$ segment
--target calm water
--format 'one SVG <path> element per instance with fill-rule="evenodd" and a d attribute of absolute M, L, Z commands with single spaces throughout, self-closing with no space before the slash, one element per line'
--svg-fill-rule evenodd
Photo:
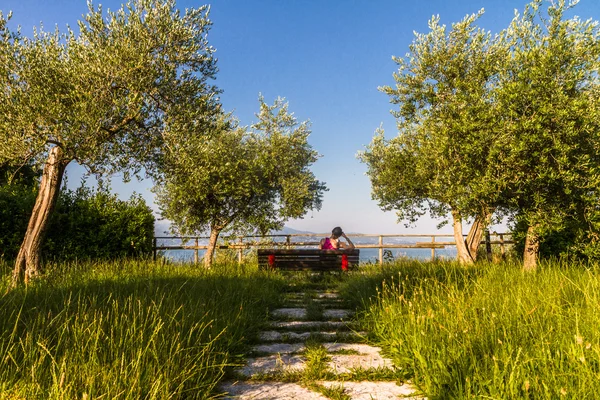
<path fill-rule="evenodd" d="M 384 249 L 384 258 L 387 259 L 391 257 L 395 258 L 406 257 L 423 260 L 427 260 L 431 259 L 431 249 Z M 194 257 L 194 250 L 167 250 L 162 252 L 164 256 L 170 259 L 182 262 L 192 262 Z M 377 262 L 380 249 L 367 248 L 369 249 L 360 249 L 360 262 Z M 455 246 L 448 246 L 443 249 L 435 249 L 436 258 L 453 259 L 456 257 L 456 250 Z M 417 238 L 410 240 L 399 238 L 384 238 L 384 244 L 414 243 L 417 242 L 430 242 L 429 238 Z M 351 238 L 356 245 L 363 244 L 376 244 L 379 239 L 370 237 L 364 238 Z M 157 246 L 179 245 L 182 242 L 178 239 L 160 239 Z M 217 250 L 217 252 L 229 251 L 234 259 L 238 259 L 234 256 L 238 253 L 234 250 Z M 315 241 L 319 238 L 295 238 L 296 240 L 309 241 Z M 199 258 L 203 257 L 205 250 L 198 250 Z M 206 240 L 200 240 L 199 245 L 206 245 Z M 190 245 L 193 243 L 189 242 L 186 244 Z M 305 248 L 316 248 L 313 246 Z M 299 249 L 304 247 L 295 247 Z"/>

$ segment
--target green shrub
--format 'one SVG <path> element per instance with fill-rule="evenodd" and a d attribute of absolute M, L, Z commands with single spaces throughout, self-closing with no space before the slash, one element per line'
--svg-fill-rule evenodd
<path fill-rule="evenodd" d="M 154 217 L 151 210 L 140 195 L 133 195 L 129 200 L 125 201 L 118 199 L 117 195 L 104 190 L 93 190 L 83 186 L 74 191 L 67 190 L 62 192 L 50 225 L 44 251 L 49 257 L 59 260 L 66 260 L 90 258 L 95 259 L 108 259 L 151 254 L 154 234 Z"/>
<path fill-rule="evenodd" d="M 0 185 L 0 258 L 11 259 L 15 258 L 17 254 L 24 237 L 28 221 L 35 202 L 36 193 L 32 188 L 22 185 Z"/>
<path fill-rule="evenodd" d="M 83 186 L 75 190 L 62 190 L 50 222 L 42 252 L 46 260 L 103 259 L 113 259 L 131 256 L 147 255 L 151 253 L 154 234 L 154 215 L 140 195 L 133 195 L 129 200 L 123 201 L 106 189 L 94 190 Z M 0 257 L 14 260 L 20 247 L 35 200 L 36 191 L 33 187 L 20 184 L 0 186 Z"/>

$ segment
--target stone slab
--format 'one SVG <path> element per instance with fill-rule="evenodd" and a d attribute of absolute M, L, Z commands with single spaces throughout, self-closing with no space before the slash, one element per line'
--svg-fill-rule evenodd
<path fill-rule="evenodd" d="M 289 328 L 293 329 L 298 328 L 306 328 L 304 329 L 313 328 L 341 328 L 346 326 L 346 323 L 342 321 L 271 321 L 269 324 L 270 327 L 275 328 Z"/>
<path fill-rule="evenodd" d="M 388 368 L 393 368 L 392 360 L 383 357 L 377 353 L 373 354 L 350 355 L 334 354 L 330 355 L 331 360 L 328 364 L 328 367 L 335 373 L 339 374 L 352 372 L 353 369 Z"/>
<path fill-rule="evenodd" d="M 275 355 L 263 356 L 265 357 L 248 358 L 246 365 L 236 370 L 240 374 L 247 377 L 257 374 L 265 374 L 300 371 L 304 369 L 306 366 L 304 357 L 286 354 L 276 354 Z"/>
<path fill-rule="evenodd" d="M 305 388 L 295 383 L 267 382 L 260 383 L 234 382 L 221 385 L 220 389 L 227 394 L 224 398 L 229 399 L 252 400 L 297 400 L 301 399 L 312 400 L 328 400 L 323 395 Z"/>
<path fill-rule="evenodd" d="M 265 353 L 278 354 L 288 354 L 301 352 L 305 350 L 305 345 L 301 343 L 294 343 L 290 344 L 286 343 L 272 343 L 270 344 L 264 344 L 253 346 L 252 349 L 253 352 Z"/>
<path fill-rule="evenodd" d="M 416 391 L 415 388 L 407 384 L 400 386 L 393 382 L 370 382 L 366 381 L 360 382 L 338 382 L 324 381 L 326 382 L 318 382 L 328 388 L 342 386 L 346 394 L 350 396 L 351 399 L 356 400 L 397 400 L 401 398 L 406 399 L 424 399 L 421 397 L 406 397 L 409 396 L 414 396 Z"/>
<path fill-rule="evenodd" d="M 352 315 L 353 311 L 345 309 L 327 309 L 323 311 L 323 316 L 324 318 L 337 319 L 343 319 L 348 317 Z"/>
<path fill-rule="evenodd" d="M 281 317 L 290 319 L 294 318 L 299 319 L 304 319 L 306 316 L 306 309 L 304 308 L 280 308 L 272 311 L 272 316 L 275 317 Z"/>
<path fill-rule="evenodd" d="M 336 332 L 294 332 L 288 331 L 284 332 L 276 331 L 264 331 L 259 333 L 259 340 L 267 342 L 268 341 L 296 340 L 305 340 L 312 336 L 313 337 L 320 337 L 324 339 L 331 339 L 336 337 L 338 333 Z"/>
<path fill-rule="evenodd" d="M 320 299 L 337 299 L 339 298 L 339 294 L 338 293 L 326 292 L 321 292 L 316 294 L 316 297 Z"/>

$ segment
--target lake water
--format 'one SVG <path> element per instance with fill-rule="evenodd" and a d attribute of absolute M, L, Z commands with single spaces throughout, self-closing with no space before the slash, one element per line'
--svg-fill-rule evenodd
<path fill-rule="evenodd" d="M 391 257 L 395 258 L 406 257 L 422 260 L 431 260 L 431 249 L 411 249 L 402 248 L 398 249 L 384 249 L 384 259 Z M 166 258 L 176 261 L 183 262 L 192 262 L 194 258 L 194 250 L 166 250 L 161 252 Z M 379 249 L 375 248 L 362 248 L 360 251 L 360 261 L 364 263 L 369 262 L 377 262 L 379 253 Z M 455 246 L 447 246 L 444 248 L 435 250 L 436 259 L 452 259 L 456 258 L 456 250 Z M 416 238 L 408 240 L 404 238 L 384 238 L 384 244 L 413 244 L 417 242 L 429 242 L 431 238 Z M 355 245 L 366 244 L 378 244 L 378 238 L 374 237 L 364 237 L 354 238 L 350 236 Z M 173 246 L 182 244 L 180 239 L 159 239 L 158 246 Z M 294 238 L 295 240 L 310 241 L 318 241 L 318 237 L 304 237 L 300 238 Z M 237 252 L 234 250 L 217 250 L 217 254 L 224 251 L 230 252 L 231 256 L 236 259 Z M 205 250 L 198 250 L 199 256 L 201 259 L 204 254 Z M 207 245 L 206 240 L 200 239 L 199 245 Z M 302 246 L 297 248 L 314 248 L 317 246 Z M 193 243 L 189 242 L 186 244 L 190 245 Z M 280 242 L 284 239 L 275 241 Z M 448 240 L 443 237 L 442 240 Z M 244 251 L 249 253 L 249 250 Z"/>

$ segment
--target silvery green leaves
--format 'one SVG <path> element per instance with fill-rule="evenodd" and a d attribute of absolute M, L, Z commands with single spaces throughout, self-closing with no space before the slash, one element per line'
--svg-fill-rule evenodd
<path fill-rule="evenodd" d="M 89 14 L 79 23 L 80 33 L 36 30 L 32 38 L 23 38 L 7 30 L 5 18 L 0 17 L 0 57 L 7 60 L 8 71 L 1 70 L 0 113 L 3 117 L 0 123 L 0 162 L 22 163 L 32 160 L 49 165 L 49 161 L 60 163 L 60 171 L 73 160 L 100 176 L 121 171 L 124 178 L 144 172 L 159 179 L 165 164 L 165 155 L 180 141 L 190 141 L 185 136 L 190 130 L 180 128 L 190 126 L 207 126 L 219 111 L 218 90 L 209 83 L 216 73 L 214 50 L 208 43 L 207 35 L 210 24 L 207 6 L 179 12 L 173 0 L 129 0 L 120 10 L 105 12 L 90 5 Z M 50 187 L 60 188 L 62 174 L 49 173 L 34 208 L 46 217 L 51 211 L 55 200 L 43 197 Z M 47 217 L 32 222 L 25 239 L 26 243 L 41 242 Z M 35 268 L 39 255 L 28 257 L 27 268 Z M 38 250 L 24 248 L 23 252 L 34 255 Z"/>
<path fill-rule="evenodd" d="M 258 121 L 249 128 L 239 126 L 230 115 L 223 115 L 215 120 L 208 130 L 191 130 L 188 134 L 197 138 L 181 144 L 170 155 L 164 172 L 164 182 L 154 187 L 162 216 L 172 221 L 176 232 L 184 234 L 200 234 L 210 230 L 211 238 L 204 262 L 208 267 L 212 262 L 212 250 L 221 231 L 237 232 L 258 230 L 263 233 L 282 226 L 287 219 L 302 217 L 309 209 L 320 208 L 324 184 L 316 179 L 310 168 L 319 155 L 308 143 L 310 128 L 308 122 L 299 123 L 288 110 L 288 104 L 282 99 L 277 99 L 272 106 L 265 103 L 264 99 L 260 96 Z"/>
<path fill-rule="evenodd" d="M 384 209 L 396 210 L 400 219 L 414 220 L 428 211 L 435 217 L 443 217 L 451 209 L 455 225 L 458 219 L 489 217 L 489 213 L 508 212 L 532 228 L 532 242 L 539 242 L 539 237 L 561 229 L 575 219 L 586 225 L 584 214 L 590 210 L 589 193 L 598 193 L 598 180 L 593 178 L 600 162 L 598 84 L 600 52 L 598 22 L 565 18 L 565 12 L 574 5 L 562 1 L 551 3 L 544 9 L 544 1 L 536 0 L 527 6 L 522 15 L 518 13 L 507 29 L 495 36 L 476 27 L 475 23 L 482 12 L 468 16 L 448 29 L 436 16 L 429 23 L 430 32 L 416 35 L 407 56 L 394 58 L 399 68 L 394 75 L 395 85 L 380 88 L 398 108 L 392 112 L 397 118 L 399 136 L 387 140 L 381 130 L 360 157 L 367 164 L 373 185 L 373 196 Z M 457 242 L 462 230 L 458 227 Z"/>

